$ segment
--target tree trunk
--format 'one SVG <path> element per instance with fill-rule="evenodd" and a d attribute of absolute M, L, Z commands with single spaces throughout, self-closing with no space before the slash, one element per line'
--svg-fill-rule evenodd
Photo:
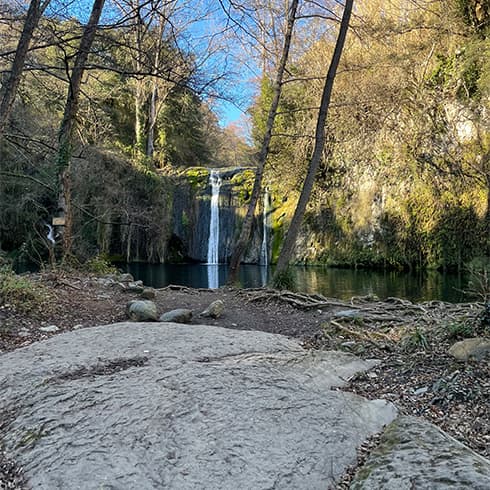
<path fill-rule="evenodd" d="M 0 140 L 5 130 L 13 105 L 25 63 L 30 42 L 34 32 L 45 9 L 49 5 L 49 0 L 47 0 L 43 3 L 39 0 L 31 0 L 22 31 L 16 50 L 11 69 L 7 79 L 0 93 Z"/>
<path fill-rule="evenodd" d="M 135 101 L 134 99 L 135 109 L 134 133 L 135 139 L 135 153 L 139 155 L 143 154 L 144 147 L 143 142 L 143 127 L 142 120 L 144 91 L 143 82 L 138 76 L 135 80 Z M 136 0 L 133 4 L 133 9 L 137 17 L 135 35 L 135 39 L 134 39 L 137 51 L 136 55 L 135 66 L 137 74 L 142 72 L 142 66 L 141 57 L 143 52 L 142 49 L 142 22 L 140 10 L 139 0 Z"/>
<path fill-rule="evenodd" d="M 148 128 L 147 141 L 146 156 L 152 158 L 154 153 L 155 132 L 157 120 L 158 81 L 158 73 L 160 61 L 160 51 L 162 46 L 164 27 L 164 20 L 160 17 L 158 31 L 158 40 L 155 49 L 153 68 L 153 72 L 152 89 L 150 98 L 150 102 L 148 122 Z"/>
<path fill-rule="evenodd" d="M 71 254 L 72 242 L 72 221 L 71 198 L 71 171 L 72 139 L 75 126 L 79 103 L 80 89 L 87 59 L 95 36 L 105 0 L 94 0 L 89 21 L 84 30 L 77 55 L 72 70 L 69 82 L 68 94 L 63 117 L 59 132 L 58 139 L 59 146 L 57 159 L 59 182 L 58 212 L 60 218 L 65 220 L 59 231 L 63 234 L 63 258 L 67 257 Z"/>
<path fill-rule="evenodd" d="M 158 92 L 156 80 L 154 80 L 150 99 L 149 116 L 147 143 L 146 156 L 152 159 L 154 152 L 155 129 L 156 127 L 156 108 Z"/>
<path fill-rule="evenodd" d="M 254 184 L 247 212 L 242 227 L 241 233 L 230 260 L 228 283 L 236 282 L 238 275 L 241 260 L 245 251 L 250 238 L 255 211 L 260 194 L 264 169 L 269 150 L 273 127 L 279 104 L 282 88 L 283 78 L 288 58 L 298 5 L 298 0 L 292 0 L 289 11 L 287 26 L 281 58 L 277 70 L 273 91 L 273 98 L 269 112 L 262 144 L 261 149 L 258 155 Z"/>
<path fill-rule="evenodd" d="M 307 174 L 297 206 L 286 237 L 281 250 L 274 276 L 276 278 L 287 269 L 293 253 L 295 244 L 304 215 L 307 204 L 309 200 L 314 183 L 316 174 L 321 160 L 325 144 L 325 127 L 332 91 L 337 70 L 341 56 L 350 20 L 353 4 L 353 0 L 346 0 L 341 24 L 332 59 L 330 64 L 323 91 L 317 121 L 315 136 L 315 144 Z"/>

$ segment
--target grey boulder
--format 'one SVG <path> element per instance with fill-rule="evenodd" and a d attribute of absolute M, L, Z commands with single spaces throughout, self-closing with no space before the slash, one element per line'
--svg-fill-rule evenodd
<path fill-rule="evenodd" d="M 145 289 L 142 281 L 137 281 L 122 283 L 118 283 L 120 290 L 124 292 L 135 293 L 142 293 Z"/>
<path fill-rule="evenodd" d="M 471 338 L 455 343 L 449 350 L 449 354 L 459 360 L 465 361 L 471 358 L 481 360 L 487 357 L 490 357 L 490 339 L 482 338 Z"/>
<path fill-rule="evenodd" d="M 405 416 L 397 419 L 385 430 L 378 448 L 373 451 L 351 484 L 350 490 L 446 490 L 450 488 L 457 489 L 486 490 L 490 489 L 490 462 L 425 420 L 413 417 Z"/>
<path fill-rule="evenodd" d="M 358 310 L 343 310 L 336 312 L 333 314 L 333 318 L 342 319 L 361 319 L 362 317 L 362 313 Z"/>
<path fill-rule="evenodd" d="M 147 300 L 136 300 L 128 302 L 127 307 L 127 313 L 130 320 L 135 322 L 148 321 L 157 321 L 158 317 L 157 308 L 154 302 Z"/>
<path fill-rule="evenodd" d="M 159 319 L 160 322 L 189 323 L 191 321 L 193 314 L 192 310 L 186 309 L 175 309 L 168 312 L 162 314 Z"/>
<path fill-rule="evenodd" d="M 125 283 L 129 283 L 134 282 L 134 280 L 133 276 L 129 273 L 123 273 L 116 275 L 117 281 L 120 282 Z"/>
<path fill-rule="evenodd" d="M 146 287 L 146 288 L 143 289 L 140 296 L 144 299 L 151 300 L 155 298 L 156 296 L 156 294 L 155 289 Z"/>
<path fill-rule="evenodd" d="M 200 315 L 202 317 L 208 317 L 216 319 L 222 316 L 225 306 L 223 301 L 218 299 L 210 304 Z"/>
<path fill-rule="evenodd" d="M 43 326 L 39 327 L 39 330 L 46 333 L 54 333 L 59 331 L 61 329 L 55 325 L 50 325 L 48 326 Z"/>

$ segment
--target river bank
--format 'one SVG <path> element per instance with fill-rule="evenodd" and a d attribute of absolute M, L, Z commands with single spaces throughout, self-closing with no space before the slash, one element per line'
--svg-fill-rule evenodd
<path fill-rule="evenodd" d="M 448 353 L 451 345 L 464 336 L 489 336 L 479 321 L 484 305 L 476 303 L 455 304 L 432 302 L 416 304 L 395 298 L 382 302 L 373 297 L 354 298 L 350 301 L 325 298 L 321 296 L 282 292 L 262 289 L 246 290 L 223 288 L 215 290 L 170 286 L 155 290 L 154 301 L 160 313 L 177 308 L 186 308 L 195 312 L 191 323 L 215 325 L 232 329 L 257 330 L 289 336 L 300 340 L 309 349 L 342 350 L 366 359 L 377 359 L 381 361 L 376 368 L 349 381 L 347 389 L 371 399 L 380 398 L 393 402 L 402 413 L 424 417 L 485 457 L 490 457 L 490 417 L 488 406 L 490 395 L 490 364 L 486 361 L 458 361 Z M 40 341 L 63 332 L 126 320 L 126 303 L 139 297 L 139 292 L 126 290 L 94 276 L 50 272 L 28 276 L 43 292 L 43 300 L 28 312 L 4 303 L 0 309 L 0 354 Z M 198 316 L 209 304 L 220 298 L 225 304 L 224 314 L 215 320 Z"/>

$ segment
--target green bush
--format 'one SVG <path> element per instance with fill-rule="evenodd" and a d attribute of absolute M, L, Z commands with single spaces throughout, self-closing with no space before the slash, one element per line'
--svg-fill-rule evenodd
<path fill-rule="evenodd" d="M 414 352 L 421 349 L 426 351 L 430 350 L 430 344 L 428 339 L 426 335 L 420 328 L 416 327 L 414 331 L 411 332 L 401 339 L 401 346 L 404 351 L 409 352 Z"/>
<path fill-rule="evenodd" d="M 41 286 L 24 277 L 16 275 L 9 267 L 2 267 L 0 270 L 0 305 L 8 305 L 15 308 L 16 310 L 25 312 L 30 311 L 40 306 L 46 297 L 46 293 Z"/>
<path fill-rule="evenodd" d="M 292 291 L 296 289 L 296 283 L 293 272 L 290 267 L 284 271 L 274 276 L 272 282 L 272 287 L 279 290 L 290 290 Z"/>
<path fill-rule="evenodd" d="M 115 267 L 104 257 L 98 255 L 88 260 L 85 264 L 83 268 L 88 272 L 94 274 L 104 276 L 102 275 L 114 274 L 118 272 L 116 267 Z"/>
<path fill-rule="evenodd" d="M 477 298 L 486 303 L 490 300 L 490 258 L 485 256 L 481 257 L 476 257 L 466 265 L 466 270 L 468 271 L 469 277 L 467 288 L 464 291 L 465 294 L 471 297 Z"/>
<path fill-rule="evenodd" d="M 455 321 L 447 324 L 447 337 L 450 339 L 460 339 L 472 337 L 474 336 L 474 328 L 472 324 L 468 322 L 460 321 Z"/>

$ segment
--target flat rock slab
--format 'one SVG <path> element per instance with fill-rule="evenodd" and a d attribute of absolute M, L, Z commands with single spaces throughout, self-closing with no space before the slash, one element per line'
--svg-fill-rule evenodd
<path fill-rule="evenodd" d="M 490 461 L 474 452 L 432 424 L 422 419 L 405 416 L 397 419 L 387 428 L 381 439 L 380 446 L 371 455 L 350 486 L 351 490 L 436 490 L 457 489 L 490 490 Z"/>
<path fill-rule="evenodd" d="M 396 417 L 395 407 L 381 400 L 372 401 L 331 388 L 343 385 L 354 373 L 368 369 L 375 362 L 364 362 L 351 355 L 337 352 L 309 352 L 285 337 L 261 332 L 229 330 L 210 326 L 163 323 L 122 323 L 65 333 L 0 356 L 0 410 L 12 418 L 3 435 L 3 442 L 8 454 L 23 467 L 30 486 L 35 489 L 211 489 L 325 489 L 341 477 L 347 467 L 356 462 L 356 448 L 370 435 L 379 431 Z"/>

